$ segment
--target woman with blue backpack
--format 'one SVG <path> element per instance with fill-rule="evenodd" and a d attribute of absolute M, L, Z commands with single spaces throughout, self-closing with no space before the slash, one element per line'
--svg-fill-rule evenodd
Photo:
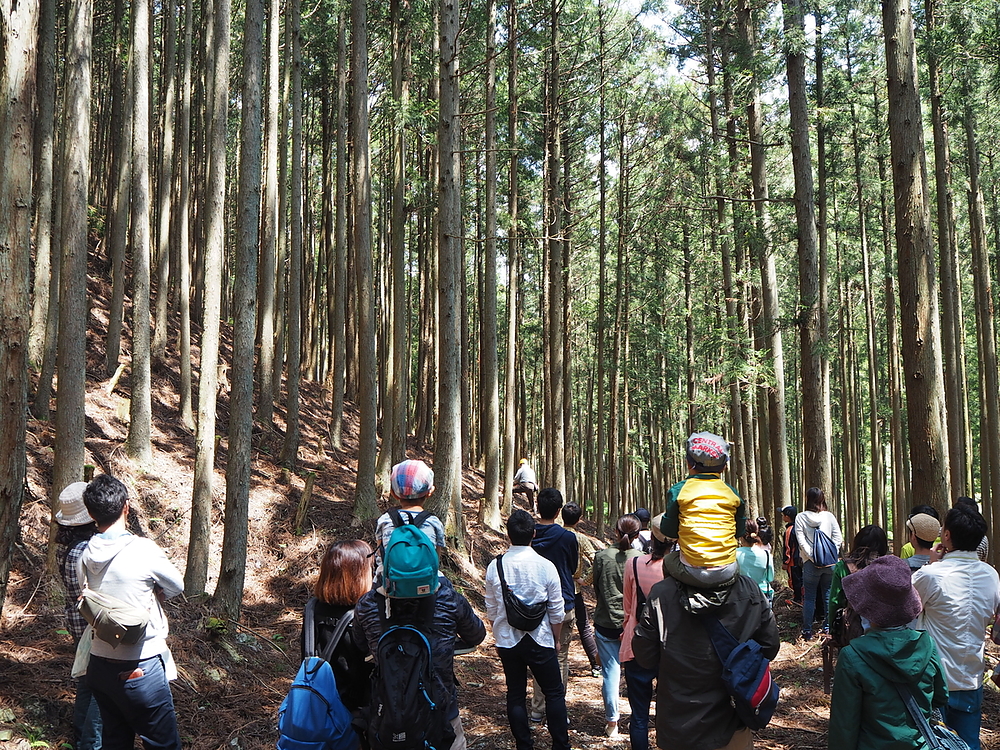
<path fill-rule="evenodd" d="M 795 532 L 802 560 L 804 597 L 802 638 L 809 641 L 813 636 L 813 619 L 816 612 L 817 601 L 825 602 L 828 598 L 833 575 L 833 568 L 839 559 L 839 550 L 843 542 L 843 536 L 837 518 L 828 510 L 824 490 L 812 486 L 806 492 L 806 509 L 797 515 L 795 521 Z M 824 617 L 823 630 L 827 630 L 827 623 Z"/>

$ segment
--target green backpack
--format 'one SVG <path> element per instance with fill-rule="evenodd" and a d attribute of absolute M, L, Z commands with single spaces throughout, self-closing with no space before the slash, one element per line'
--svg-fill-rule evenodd
<path fill-rule="evenodd" d="M 425 509 L 414 517 L 405 517 L 396 509 L 390 509 L 389 515 L 395 527 L 386 546 L 383 567 L 384 584 L 386 596 L 392 598 L 415 598 L 433 595 L 439 589 L 438 574 L 439 558 L 434 544 L 420 527 L 433 514 Z"/>

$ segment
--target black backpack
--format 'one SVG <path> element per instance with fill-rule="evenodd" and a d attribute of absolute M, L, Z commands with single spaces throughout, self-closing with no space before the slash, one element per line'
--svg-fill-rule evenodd
<path fill-rule="evenodd" d="M 364 719 L 367 738 L 372 750 L 448 750 L 454 741 L 455 733 L 446 715 L 449 701 L 434 674 L 433 653 L 427 636 L 414 624 L 388 626 L 380 638 L 376 650 L 376 666 L 372 676 L 371 701 Z M 385 626 L 389 624 L 384 616 L 384 597 L 378 594 L 380 618 Z M 437 595 L 428 600 L 433 606 Z"/>

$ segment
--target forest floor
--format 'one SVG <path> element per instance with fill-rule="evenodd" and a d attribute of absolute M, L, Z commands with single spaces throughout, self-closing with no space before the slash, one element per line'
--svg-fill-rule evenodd
<path fill-rule="evenodd" d="M 373 523 L 352 524 L 352 499 L 356 452 L 356 413 L 348 411 L 343 451 L 331 449 L 328 433 L 328 398 L 318 383 L 302 383 L 302 440 L 296 472 L 284 471 L 274 460 L 282 442 L 278 433 L 257 434 L 251 492 L 250 539 L 242 620 L 219 629 L 212 621 L 211 602 L 175 598 L 166 604 L 171 630 L 170 644 L 181 675 L 172 686 L 184 746 L 193 750 L 234 750 L 275 747 L 277 710 L 298 667 L 301 615 L 326 544 L 339 538 L 373 538 Z M 50 487 L 54 440 L 52 422 L 29 420 L 27 490 L 0 631 L 0 750 L 71 747 L 74 682 L 69 676 L 74 650 L 64 624 L 65 596 L 57 577 L 47 573 Z M 128 486 L 143 527 L 183 571 L 187 551 L 195 440 L 178 422 L 176 361 L 154 371 L 154 460 L 140 470 L 123 453 L 128 417 L 127 381 L 109 392 L 102 373 L 106 289 L 92 280 L 88 347 L 87 460 L 120 477 Z M 787 590 L 777 595 L 775 608 L 783 643 L 772 669 L 782 689 L 782 701 L 771 724 L 757 736 L 756 747 L 774 750 L 826 749 L 830 697 L 824 696 L 820 646 L 798 640 L 800 610 L 785 603 Z M 455 660 L 462 718 L 471 748 L 509 750 L 514 746 L 505 718 L 503 674 L 489 635 L 482 647 Z M 448 575 L 483 617 L 482 576 L 489 559 L 507 546 L 501 534 L 480 526 L 476 517 L 482 490 L 482 474 L 472 470 L 465 475 L 466 559 L 457 555 L 443 561 Z M 567 698 L 573 747 L 627 748 L 628 701 L 621 699 L 621 739 L 605 739 L 599 679 L 593 678 L 581 646 L 576 640 L 571 650 L 571 673 Z M 215 587 L 221 550 L 226 441 L 223 436 L 217 460 L 209 591 Z M 987 682 L 984 710 L 983 748 L 1000 750 L 1000 692 Z M 305 534 L 294 534 L 294 517 L 308 471 L 316 474 Z M 225 390 L 219 402 L 219 430 L 224 436 L 229 409 Z M 547 731 L 535 728 L 538 748 L 550 747 Z M 411 445 L 411 456 L 432 459 Z M 583 521 L 579 528 L 593 535 L 594 527 Z"/>

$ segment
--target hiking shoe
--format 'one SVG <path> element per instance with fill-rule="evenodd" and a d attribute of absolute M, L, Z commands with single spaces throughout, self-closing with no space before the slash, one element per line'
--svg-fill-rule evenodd
<path fill-rule="evenodd" d="M 540 714 L 533 712 L 529 712 L 529 718 L 531 722 L 540 723 L 545 719 L 544 714 Z"/>
<path fill-rule="evenodd" d="M 813 636 L 813 632 L 810 630 L 803 630 L 801 634 L 802 640 L 807 641 L 812 640 Z"/>
<path fill-rule="evenodd" d="M 605 733 L 606 737 L 610 739 L 617 739 L 619 736 L 618 722 L 617 721 L 613 722 L 606 722 Z"/>
<path fill-rule="evenodd" d="M 602 677 L 602 673 L 600 667 L 592 667 L 591 671 L 592 677 L 600 679 Z"/>

